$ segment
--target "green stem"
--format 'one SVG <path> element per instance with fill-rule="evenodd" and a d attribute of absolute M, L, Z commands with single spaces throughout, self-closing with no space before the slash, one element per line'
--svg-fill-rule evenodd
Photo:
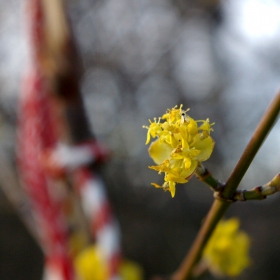
<path fill-rule="evenodd" d="M 223 197 L 227 199 L 233 198 L 233 196 L 240 182 L 266 137 L 274 123 L 280 111 L 280 92 L 279 92 L 264 115 L 242 155 L 232 173 L 227 181 L 223 191 Z M 215 200 L 189 252 L 189 253 L 183 261 L 181 265 L 171 278 L 173 280 L 184 280 L 191 279 L 192 275 L 192 269 L 199 260 L 202 254 L 204 248 L 207 242 L 220 219 L 222 218 L 231 203 L 225 200 L 215 199 Z"/>
<path fill-rule="evenodd" d="M 234 200 L 244 201 L 249 200 L 260 200 L 264 199 L 268 196 L 280 191 L 280 173 L 279 173 L 269 182 L 261 186 L 255 187 L 254 189 L 248 190 L 238 190 L 236 191 L 234 196 Z"/>
<path fill-rule="evenodd" d="M 208 185 L 213 191 L 217 192 L 221 190 L 224 186 L 224 183 L 221 182 L 212 176 L 211 172 L 207 169 L 200 163 L 197 168 L 195 174 L 198 179 L 202 182 Z"/>
<path fill-rule="evenodd" d="M 214 192 L 214 197 L 231 202 L 239 201 L 256 200 L 263 200 L 268 196 L 280 191 L 280 173 L 275 176 L 271 181 L 261 186 L 259 186 L 249 190 L 236 190 L 232 198 L 233 199 L 228 199 L 222 196 L 223 190 L 226 184 L 222 182 L 213 177 L 209 170 L 205 168 L 201 163 L 199 165 L 195 173 L 196 177 L 202 182 L 208 185 Z"/>
<path fill-rule="evenodd" d="M 254 133 L 250 141 L 244 151 L 236 166 L 227 181 L 223 193 L 223 197 L 227 198 L 231 198 L 234 194 L 234 193 L 258 151 L 276 120 L 279 114 L 280 108 L 280 91 L 276 96 L 266 112 L 261 120 Z"/>
<path fill-rule="evenodd" d="M 201 228 L 187 256 L 186 256 L 178 270 L 175 272 L 171 278 L 173 280 L 184 280 L 191 279 L 192 270 L 195 265 L 199 260 L 202 254 L 202 252 L 215 227 L 226 211 L 231 203 L 216 199 L 215 200 Z"/>

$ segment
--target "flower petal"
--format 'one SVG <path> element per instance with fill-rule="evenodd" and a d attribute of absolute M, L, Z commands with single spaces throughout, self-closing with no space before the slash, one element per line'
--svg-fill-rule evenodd
<path fill-rule="evenodd" d="M 173 150 L 172 147 L 164 142 L 161 142 L 160 139 L 155 140 L 157 141 L 152 142 L 148 150 L 149 152 L 150 157 L 153 159 L 156 164 L 160 164 L 165 160 L 169 158 L 172 151 Z"/>
<path fill-rule="evenodd" d="M 175 197 L 176 186 L 175 188 L 176 183 L 174 182 L 169 182 L 169 190 L 173 199 L 174 195 Z"/>
<path fill-rule="evenodd" d="M 196 159 L 201 162 L 207 160 L 211 155 L 214 148 L 215 143 L 213 139 L 209 136 L 208 137 L 202 140 L 197 141 L 194 146 L 195 146 L 195 149 L 200 150 L 200 152 L 197 156 Z"/>
<path fill-rule="evenodd" d="M 151 183 L 151 185 L 152 185 L 156 188 L 161 188 L 163 187 L 155 183 Z"/>
<path fill-rule="evenodd" d="M 184 174 L 185 179 L 188 180 L 194 173 L 198 165 L 198 162 L 196 161 L 192 161 L 192 163 L 189 169 L 185 171 L 187 172 Z"/>

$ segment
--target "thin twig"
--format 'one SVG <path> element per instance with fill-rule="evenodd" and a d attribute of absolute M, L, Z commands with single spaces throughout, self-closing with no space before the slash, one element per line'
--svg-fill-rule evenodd
<path fill-rule="evenodd" d="M 202 182 L 208 185 L 214 192 L 214 197 L 232 202 L 238 201 L 259 200 L 263 200 L 268 196 L 280 191 L 280 173 L 276 175 L 272 180 L 265 184 L 251 189 L 240 190 L 236 190 L 232 198 L 230 199 L 223 197 L 223 191 L 226 184 L 214 178 L 210 171 L 206 168 L 200 163 L 195 173 L 196 177 Z"/>
<path fill-rule="evenodd" d="M 256 200 L 260 200 L 264 199 L 268 196 L 280 191 L 280 174 L 277 174 L 271 181 L 261 186 L 256 187 L 250 190 L 238 190 L 236 191 L 234 196 L 234 200 L 239 201 Z"/>
<path fill-rule="evenodd" d="M 202 182 L 208 185 L 212 190 L 216 192 L 221 190 L 224 186 L 225 184 L 213 177 L 210 171 L 206 168 L 200 163 L 197 168 L 195 174 L 198 179 Z"/>
<path fill-rule="evenodd" d="M 276 96 L 266 112 L 261 120 L 254 133 L 250 141 L 244 151 L 236 166 L 227 181 L 224 189 L 223 196 L 226 198 L 231 198 L 254 158 L 269 132 L 273 126 L 279 114 L 280 108 L 280 92 L 278 92 Z"/>

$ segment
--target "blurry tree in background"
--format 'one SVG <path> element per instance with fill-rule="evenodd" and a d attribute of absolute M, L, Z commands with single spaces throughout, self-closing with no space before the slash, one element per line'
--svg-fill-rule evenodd
<path fill-rule="evenodd" d="M 221 181 L 225 179 L 238 159 L 262 114 L 280 85 L 280 59 L 279 55 L 280 19 L 280 4 L 276 1 L 247 0 L 203 1 L 161 0 L 108 0 L 104 1 L 90 0 L 67 0 L 67 6 L 73 29 L 84 64 L 85 71 L 81 86 L 87 112 L 95 135 L 112 149 L 114 158 L 104 166 L 102 171 L 114 209 L 121 225 L 124 255 L 139 262 L 145 270 L 147 278 L 155 274 L 169 274 L 175 270 L 189 248 L 213 199 L 210 191 L 194 178 L 186 185 L 178 186 L 176 198 L 171 199 L 169 193 L 164 193 L 153 188 L 150 184 L 162 179 L 146 167 L 151 164 L 145 145 L 146 130 L 141 127 L 150 118 L 161 115 L 176 104 L 184 104 L 184 108 L 191 108 L 191 114 L 196 120 L 208 117 L 215 122 L 213 137 L 217 143 L 211 159 L 205 164 Z M 0 0 L 0 100 L 1 128 L 0 132 L 1 186 L 8 186 L 13 182 L 4 170 L 14 170 L 15 129 L 20 78 L 26 58 L 26 44 L 22 22 L 22 1 L 16 0 L 6 1 Z M 253 238 L 251 256 L 255 263 L 236 279 L 279 279 L 280 275 L 277 259 L 280 247 L 279 235 L 280 231 L 279 223 L 280 217 L 279 194 L 262 202 L 237 203 L 228 211 L 228 216 L 235 215 L 240 217 L 242 226 Z M 22 228 L 7 206 L 1 202 L 0 257 L 0 279 L 38 279 L 41 264 L 39 252 Z M 264 183 L 279 170 L 279 152 L 277 148 L 280 138 L 278 123 L 261 150 L 242 183 L 244 188 Z M 20 271 L 19 267 L 26 267 L 26 276 Z M 1 201 L 6 199 L 1 193 Z"/>

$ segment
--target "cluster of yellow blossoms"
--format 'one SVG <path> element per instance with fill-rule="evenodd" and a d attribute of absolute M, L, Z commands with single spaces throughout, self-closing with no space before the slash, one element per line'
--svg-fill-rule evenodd
<path fill-rule="evenodd" d="M 167 111 L 161 118 L 150 120 L 150 126 L 143 126 L 148 129 L 146 145 L 150 142 L 151 138 L 158 138 L 149 146 L 149 153 L 151 157 L 158 166 L 149 166 L 149 168 L 154 169 L 160 173 L 165 172 L 164 183 L 161 187 L 155 183 L 151 183 L 155 187 L 170 191 L 172 197 L 174 197 L 176 183 L 186 183 L 188 180 L 194 173 L 199 163 L 208 159 L 212 153 L 215 143 L 209 134 L 213 129 L 210 127 L 214 124 L 210 124 L 209 119 L 196 121 L 186 114 L 188 110 L 182 110 L 182 104 L 179 108 L 175 107 L 167 110 Z"/>
<path fill-rule="evenodd" d="M 226 221 L 220 221 L 220 222 L 212 235 L 207 245 L 204 250 L 202 259 L 206 262 L 207 267 L 213 274 L 221 276 L 228 276 L 233 277 L 239 275 L 250 263 L 250 259 L 248 255 L 249 252 L 250 240 L 249 236 L 244 232 L 239 229 L 239 220 L 235 218 L 232 218 Z"/>
<path fill-rule="evenodd" d="M 77 279 L 82 280 L 106 280 L 110 279 L 108 269 L 103 259 L 100 254 L 101 253 L 95 245 L 93 245 L 83 250 L 76 258 L 75 261 L 75 268 L 77 275 Z M 119 274 L 121 279 L 126 280 L 143 280 L 143 272 L 141 267 L 136 263 L 129 260 L 123 260 L 120 266 Z"/>

